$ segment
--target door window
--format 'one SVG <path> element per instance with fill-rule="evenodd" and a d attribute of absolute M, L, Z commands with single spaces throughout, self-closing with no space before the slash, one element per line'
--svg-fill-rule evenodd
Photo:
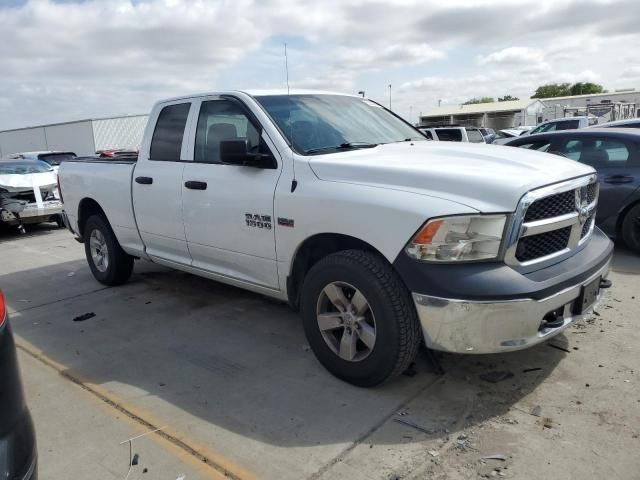
<path fill-rule="evenodd" d="M 471 129 L 467 129 L 467 133 L 468 141 L 474 143 L 485 143 L 485 142 L 484 138 L 479 130 Z"/>
<path fill-rule="evenodd" d="M 579 128 L 579 120 L 568 120 L 570 121 L 566 121 L 558 122 L 556 130 L 560 131 L 561 130 L 568 130 L 575 129 Z"/>
<path fill-rule="evenodd" d="M 186 123 L 191 103 L 184 103 L 166 106 L 162 109 L 159 115 L 152 138 L 150 152 L 150 160 L 167 161 L 180 161 L 182 144 Z"/>
<path fill-rule="evenodd" d="M 594 167 L 595 168 L 625 165 L 629 157 L 629 151 L 626 145 L 622 142 L 615 140 L 591 139 L 575 140 L 568 140 L 560 149 L 560 152 L 569 158 Z"/>
<path fill-rule="evenodd" d="M 202 102 L 199 115 L 196 133 L 194 156 L 194 161 L 206 163 L 221 163 L 220 154 L 220 142 L 225 140 L 248 139 L 250 149 L 254 151 L 265 150 L 266 146 L 262 144 L 259 131 L 251 121 L 238 102 L 230 100 L 214 100 Z"/>
<path fill-rule="evenodd" d="M 532 142 L 524 144 L 518 145 L 518 147 L 533 150 L 544 152 L 548 151 L 550 146 L 550 142 L 548 141 L 539 141 L 537 142 Z"/>
<path fill-rule="evenodd" d="M 440 128 L 436 129 L 436 133 L 440 141 L 447 141 L 462 142 L 462 130 L 458 128 L 454 128 L 450 129 L 446 128 Z"/>

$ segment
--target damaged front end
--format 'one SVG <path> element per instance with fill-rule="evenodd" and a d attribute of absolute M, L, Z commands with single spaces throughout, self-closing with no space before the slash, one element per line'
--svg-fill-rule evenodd
<path fill-rule="evenodd" d="M 57 175 L 47 162 L 35 161 L 11 160 L 13 161 L 0 161 L 0 222 L 17 227 L 23 230 L 23 224 L 30 224 L 54 221 L 61 224 L 62 203 L 59 198 L 57 186 Z"/>

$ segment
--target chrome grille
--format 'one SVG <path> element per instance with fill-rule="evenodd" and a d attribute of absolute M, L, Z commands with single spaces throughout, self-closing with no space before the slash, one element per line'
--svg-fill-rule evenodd
<path fill-rule="evenodd" d="M 575 211 L 575 194 L 573 190 L 568 191 L 546 197 L 536 201 L 527 209 L 524 221 L 528 222 L 555 217 Z"/>
<path fill-rule="evenodd" d="M 594 219 L 595 215 L 596 214 L 592 213 L 582 227 L 580 238 L 583 239 L 589 232 L 592 226 Z"/>
<path fill-rule="evenodd" d="M 568 243 L 571 232 L 571 227 L 564 228 L 522 238 L 518 243 L 516 254 L 516 258 L 521 262 L 525 262 L 557 252 L 567 248 Z"/>
<path fill-rule="evenodd" d="M 526 269 L 542 268 L 547 264 L 554 263 L 571 254 L 585 243 L 593 231 L 599 190 L 596 175 L 591 175 L 530 191 L 523 197 L 516 211 L 512 230 L 508 240 L 505 256 L 506 263 Z"/>

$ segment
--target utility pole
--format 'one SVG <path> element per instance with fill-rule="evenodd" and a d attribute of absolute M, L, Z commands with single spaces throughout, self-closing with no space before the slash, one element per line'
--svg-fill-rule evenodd
<path fill-rule="evenodd" d="M 389 109 L 390 111 L 392 107 L 390 106 L 392 105 L 391 100 L 391 91 L 392 85 L 390 84 L 388 85 L 389 91 Z"/>

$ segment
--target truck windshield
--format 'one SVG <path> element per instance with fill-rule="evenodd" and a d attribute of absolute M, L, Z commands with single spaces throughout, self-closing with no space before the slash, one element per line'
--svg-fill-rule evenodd
<path fill-rule="evenodd" d="M 256 97 L 257 101 L 261 104 L 293 146 L 295 151 L 302 154 L 332 153 L 351 149 L 370 148 L 380 144 L 407 141 L 426 141 L 424 136 L 407 124 L 375 103 L 365 99 L 343 95 L 273 95 Z"/>

